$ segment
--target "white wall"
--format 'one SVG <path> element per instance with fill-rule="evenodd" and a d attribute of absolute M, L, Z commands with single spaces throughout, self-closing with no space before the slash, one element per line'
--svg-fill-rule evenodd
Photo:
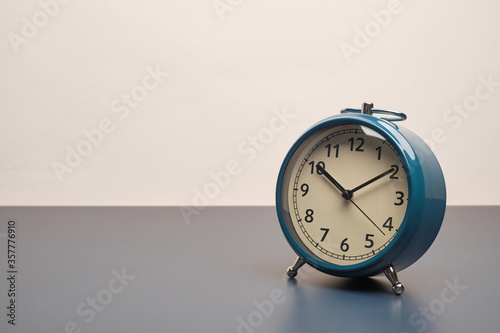
<path fill-rule="evenodd" d="M 239 173 L 230 177 L 229 185 L 205 202 L 212 205 L 273 205 L 277 172 L 282 160 L 294 140 L 313 123 L 346 107 L 359 107 L 363 101 L 373 101 L 376 107 L 405 111 L 410 118 L 403 124 L 424 138 L 440 137 L 434 149 L 444 169 L 449 193 L 449 205 L 500 205 L 498 162 L 498 124 L 500 120 L 500 1 L 300 1 L 296 0 L 264 1 L 225 0 L 215 1 L 75 1 L 58 5 L 55 0 L 3 2 L 0 6 L 1 35 L 0 46 L 0 205 L 167 205 L 192 204 L 197 190 L 202 191 L 212 180 L 210 173 L 237 166 Z M 265 132 L 276 113 L 285 111 L 294 116 L 262 149 L 251 156 L 248 138 Z M 79 160 L 74 155 L 68 160 L 68 148 L 88 154 Z M 83 131 L 94 133 L 95 145 L 86 140 Z M 366 29 L 372 37 L 361 38 L 359 31 Z M 121 99 L 135 93 L 129 106 Z M 53 165 L 67 165 L 57 175 Z M 486 88 L 481 80 L 492 80 L 494 84 Z M 156 80 L 150 75 L 157 70 Z"/>

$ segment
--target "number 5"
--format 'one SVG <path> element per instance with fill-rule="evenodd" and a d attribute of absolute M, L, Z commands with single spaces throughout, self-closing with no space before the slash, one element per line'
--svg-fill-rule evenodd
<path fill-rule="evenodd" d="M 373 247 L 374 243 L 372 239 L 370 238 L 375 236 L 372 234 L 366 234 L 366 236 L 365 241 L 368 242 L 368 245 L 365 245 L 365 248 L 369 248 Z"/>

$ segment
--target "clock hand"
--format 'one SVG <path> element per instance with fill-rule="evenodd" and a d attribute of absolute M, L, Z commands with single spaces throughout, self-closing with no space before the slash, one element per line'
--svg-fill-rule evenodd
<path fill-rule="evenodd" d="M 371 218 L 367 216 L 365 212 L 352 200 L 352 191 L 346 190 L 320 165 L 318 163 L 316 167 L 318 172 L 322 174 L 341 191 L 343 198 L 350 201 L 376 228 L 385 236 L 385 233 L 375 224 Z M 382 175 L 380 175 L 362 185 L 364 186 L 380 178 L 393 171 L 395 169 L 391 168 L 392 169 L 387 171 Z"/>
<path fill-rule="evenodd" d="M 324 175 L 329 181 L 336 186 L 338 190 L 342 193 L 342 197 L 347 200 L 349 200 L 352 196 L 352 192 L 347 190 L 336 180 L 319 164 L 315 165 L 319 174 L 320 173 Z"/>
<path fill-rule="evenodd" d="M 351 194 L 368 185 L 380 179 L 394 171 L 395 170 L 392 166 L 392 168 L 371 179 L 362 184 L 351 190 L 350 189 Z"/>
<path fill-rule="evenodd" d="M 369 220 L 385 237 L 385 234 L 374 222 L 370 217 L 368 217 L 366 213 L 351 199 L 349 199 L 350 202 Z"/>

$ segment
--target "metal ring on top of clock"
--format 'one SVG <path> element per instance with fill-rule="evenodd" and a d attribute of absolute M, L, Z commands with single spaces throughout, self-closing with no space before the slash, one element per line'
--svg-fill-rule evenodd
<path fill-rule="evenodd" d="M 351 113 L 380 114 L 389 115 L 393 116 L 393 118 L 389 118 L 381 117 L 380 118 L 384 120 L 393 122 L 398 121 L 403 121 L 407 119 L 407 118 L 406 114 L 401 112 L 390 110 L 371 109 L 370 108 L 368 112 L 363 112 L 363 110 L 359 109 L 348 108 L 341 110 L 341 113 Z"/>

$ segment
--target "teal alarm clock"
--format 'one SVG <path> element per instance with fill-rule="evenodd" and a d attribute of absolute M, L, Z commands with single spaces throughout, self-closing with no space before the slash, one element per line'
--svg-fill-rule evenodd
<path fill-rule="evenodd" d="M 323 120 L 309 128 L 293 145 L 283 161 L 278 177 L 276 193 L 276 205 L 279 222 L 286 239 L 298 256 L 297 261 L 286 271 L 290 278 L 295 277 L 299 268 L 306 263 L 322 272 L 339 277 L 356 277 L 377 275 L 383 272 L 391 280 L 393 292 L 398 295 L 404 293 L 404 286 L 398 279 L 397 273 L 416 262 L 429 248 L 439 232 L 446 210 L 446 189 L 443 173 L 436 157 L 424 141 L 411 131 L 395 123 L 407 119 L 405 114 L 393 111 L 373 109 L 373 103 L 364 103 L 361 109 L 343 109 L 340 114 Z"/>

